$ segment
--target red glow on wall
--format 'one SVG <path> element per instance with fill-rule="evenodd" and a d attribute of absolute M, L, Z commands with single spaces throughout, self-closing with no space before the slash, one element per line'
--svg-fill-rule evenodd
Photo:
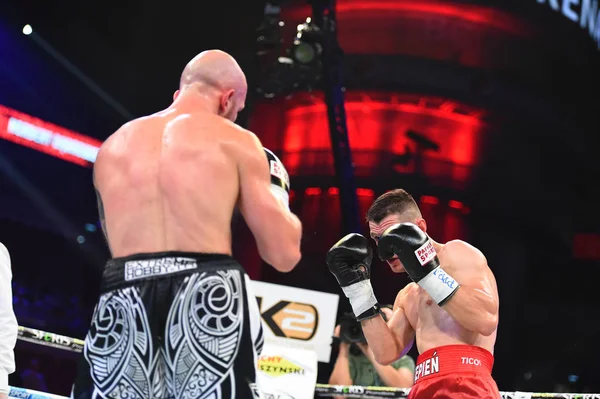
<path fill-rule="evenodd" d="M 357 176 L 372 176 L 381 165 L 382 157 L 403 154 L 407 150 L 415 152 L 415 144 L 405 135 L 409 131 L 415 131 L 440 145 L 439 152 L 428 152 L 424 163 L 425 175 L 433 177 L 443 175 L 455 181 L 466 182 L 470 177 L 470 168 L 479 162 L 480 151 L 487 125 L 484 121 L 486 115 L 484 111 L 442 98 L 377 92 L 354 92 L 346 92 L 346 109 L 348 133 Z M 297 93 L 290 99 L 282 99 L 257 104 L 250 123 L 250 129 L 258 135 L 265 146 L 283 153 L 282 160 L 292 175 L 334 175 L 326 107 L 321 94 Z M 397 165 L 400 173 L 412 173 L 411 165 Z"/>
<path fill-rule="evenodd" d="M 448 202 L 448 206 L 451 208 L 459 210 L 463 209 L 464 205 L 463 203 L 455 200 L 451 200 Z"/>
<path fill-rule="evenodd" d="M 573 242 L 573 254 L 576 259 L 585 260 L 600 260 L 600 235 L 596 234 L 575 234 Z"/>
<path fill-rule="evenodd" d="M 305 195 L 310 196 L 316 196 L 321 195 L 321 188 L 315 187 L 309 187 L 311 188 L 306 188 L 305 193 Z"/>
<path fill-rule="evenodd" d="M 339 195 L 339 188 L 335 187 L 330 187 L 328 190 L 328 194 L 331 195 Z"/>
<path fill-rule="evenodd" d="M 385 1 L 355 0 L 338 0 L 336 11 L 339 21 L 352 18 L 352 14 L 358 14 L 363 17 L 374 18 L 372 17 L 388 18 L 409 17 L 413 14 L 423 14 L 440 17 L 458 19 L 466 22 L 488 26 L 517 35 L 525 35 L 530 32 L 525 24 L 508 13 L 488 7 L 464 4 L 454 4 L 431 0 L 389 0 Z M 313 13 L 310 6 L 303 5 L 282 11 L 284 16 L 297 20 L 302 20 Z"/>
<path fill-rule="evenodd" d="M 361 188 L 356 189 L 356 191 L 357 197 L 373 197 L 374 195 L 374 191 L 371 189 Z"/>
<path fill-rule="evenodd" d="M 424 204 L 438 205 L 439 204 L 439 200 L 438 198 L 433 196 L 424 195 L 420 197 L 420 202 Z"/>
<path fill-rule="evenodd" d="M 338 34 L 341 47 L 348 54 L 402 54 L 431 59 L 444 60 L 472 66 L 485 66 L 500 65 L 506 62 L 502 49 L 511 49 L 513 41 L 533 36 L 532 31 L 528 24 L 515 15 L 487 6 L 431 0 L 339 0 L 337 4 Z M 304 4 L 296 7 L 283 7 L 282 18 L 286 23 L 283 34 L 286 39 L 294 37 L 296 26 L 313 13 L 309 5 Z"/>

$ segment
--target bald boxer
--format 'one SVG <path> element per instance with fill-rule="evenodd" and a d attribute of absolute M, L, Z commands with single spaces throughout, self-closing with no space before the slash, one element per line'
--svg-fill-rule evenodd
<path fill-rule="evenodd" d="M 288 209 L 289 178 L 285 168 L 273 153 L 264 149 L 255 135 L 233 123 L 244 106 L 247 88 L 244 74 L 234 59 L 224 52 L 213 50 L 200 53 L 185 66 L 172 105 L 163 111 L 128 122 L 102 144 L 94 168 L 94 179 L 102 225 L 113 257 L 105 267 L 100 296 L 85 343 L 84 359 L 73 390 L 74 398 L 252 398 L 250 386 L 255 380 L 255 359 L 261 348 L 263 338 L 257 302 L 249 287 L 249 279 L 244 270 L 232 257 L 231 218 L 237 206 L 255 237 L 259 253 L 265 261 L 281 272 L 290 272 L 300 260 L 301 223 Z"/>
<path fill-rule="evenodd" d="M 334 274 L 350 302 L 356 317 L 360 320 L 366 339 L 377 361 L 382 364 L 390 364 L 408 352 L 415 341 L 420 354 L 415 371 L 415 383 L 408 398 L 439 399 L 459 398 L 500 399 L 500 394 L 491 374 L 498 321 L 498 294 L 495 279 L 484 256 L 478 249 L 458 239 L 444 244 L 435 242 L 427 234 L 427 224 L 413 198 L 405 191 L 400 189 L 385 193 L 373 203 L 367 214 L 371 238 L 378 244 L 378 255 L 387 262 L 394 273 L 406 272 L 413 281 L 400 291 L 395 300 L 393 317 L 386 323 L 383 319 L 369 279 L 372 251 L 367 239 L 359 234 L 350 234 L 343 238 L 330 249 L 327 258 L 328 268 Z"/>
<path fill-rule="evenodd" d="M 15 371 L 15 366 L 14 349 L 18 334 L 18 324 L 13 309 L 13 300 L 11 283 L 12 279 L 11 261 L 9 253 L 6 247 L 0 242 L 0 399 L 7 399 L 9 391 L 8 375 Z"/>

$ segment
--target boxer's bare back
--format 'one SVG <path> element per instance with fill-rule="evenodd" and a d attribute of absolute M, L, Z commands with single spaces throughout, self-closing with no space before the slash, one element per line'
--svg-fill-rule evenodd
<path fill-rule="evenodd" d="M 462 285 L 452 299 L 442 307 L 438 306 L 427 293 L 414 282 L 409 284 L 398 293 L 394 305 L 394 314 L 387 324 L 387 328 L 380 324 L 385 322 L 379 318 L 370 319 L 363 322 L 363 329 L 367 338 L 374 337 L 369 342 L 377 342 L 376 336 L 383 333 L 387 339 L 380 339 L 381 347 L 371 347 L 379 362 L 386 364 L 395 361 L 400 354 L 405 354 L 416 341 L 419 353 L 438 347 L 447 345 L 464 344 L 481 347 L 493 354 L 497 331 L 498 295 L 495 278 L 488 266 L 485 257 L 478 249 L 460 240 L 451 241 L 445 244 L 436 243 L 432 240 L 442 268 Z M 375 238 L 381 235 L 390 225 L 403 221 L 393 215 L 377 224 L 370 222 L 371 236 Z M 394 272 L 404 272 L 401 261 L 395 258 L 388 263 Z M 396 347 L 396 353 L 390 349 Z"/>
<path fill-rule="evenodd" d="M 299 258 L 299 241 L 300 227 L 297 218 L 281 205 L 269 190 L 270 177 L 267 159 L 262 146 L 256 136 L 233 123 L 243 105 L 245 97 L 245 77 L 237 93 L 232 94 L 229 103 L 224 97 L 229 85 L 235 87 L 235 82 L 221 82 L 216 80 L 227 73 L 226 66 L 216 70 L 217 76 L 208 76 L 209 82 L 197 84 L 199 69 L 216 68 L 215 62 L 231 61 L 222 52 L 215 52 L 191 61 L 183 72 L 181 89 L 176 93 L 173 105 L 163 111 L 127 123 L 104 142 L 99 152 L 94 168 L 94 179 L 103 226 L 113 258 L 139 253 L 178 251 L 231 254 L 231 220 L 235 207 L 239 208 L 256 239 L 262 258 L 282 272 L 294 267 Z M 186 80 L 186 71 L 196 75 Z"/>

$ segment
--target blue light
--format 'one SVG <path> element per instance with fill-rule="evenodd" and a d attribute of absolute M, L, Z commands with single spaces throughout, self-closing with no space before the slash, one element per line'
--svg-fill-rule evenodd
<path fill-rule="evenodd" d="M 568 381 L 572 383 L 574 383 L 578 381 L 579 377 L 578 375 L 569 375 L 568 377 Z"/>
<path fill-rule="evenodd" d="M 95 224 L 87 223 L 85 225 L 85 230 L 89 232 L 94 232 L 98 229 L 97 228 Z"/>

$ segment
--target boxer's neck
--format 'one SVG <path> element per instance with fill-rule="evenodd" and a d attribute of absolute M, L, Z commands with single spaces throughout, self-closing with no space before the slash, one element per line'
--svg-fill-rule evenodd
<path fill-rule="evenodd" d="M 438 254 L 442 251 L 445 246 L 445 244 L 443 244 L 439 243 L 434 240 L 428 235 L 429 239 L 431 242 L 435 250 Z"/>
<path fill-rule="evenodd" d="M 203 111 L 218 114 L 219 105 L 218 100 L 212 93 L 204 93 L 195 91 L 189 90 L 184 91 L 175 99 L 170 108 L 175 108 L 181 111 L 188 112 L 194 112 Z"/>

